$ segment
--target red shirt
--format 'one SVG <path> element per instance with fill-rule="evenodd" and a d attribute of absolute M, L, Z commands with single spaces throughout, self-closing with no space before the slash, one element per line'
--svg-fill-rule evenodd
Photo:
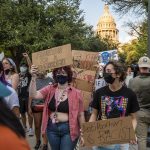
<path fill-rule="evenodd" d="M 80 128 L 79 123 L 79 116 L 80 112 L 84 112 L 83 100 L 81 94 L 81 92 L 75 88 L 71 87 L 69 87 L 67 91 L 68 93 L 69 112 L 69 119 L 70 133 L 72 141 L 73 141 L 79 136 L 80 132 L 79 133 Z M 43 96 L 45 100 L 45 104 L 43 112 L 42 127 L 42 133 L 44 134 L 46 131 L 47 126 L 50 112 L 48 108 L 50 102 L 55 93 L 57 87 L 52 85 L 49 85 L 43 88 L 39 91 Z"/>

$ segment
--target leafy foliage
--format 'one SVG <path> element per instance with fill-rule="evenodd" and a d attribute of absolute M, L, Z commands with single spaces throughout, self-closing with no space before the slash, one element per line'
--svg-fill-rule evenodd
<path fill-rule="evenodd" d="M 0 46 L 3 50 L 11 52 L 12 57 L 17 57 L 18 64 L 22 58 L 21 53 L 26 51 L 30 53 L 41 50 L 70 43 L 72 44 L 72 49 L 79 49 L 95 51 L 100 51 L 105 50 L 111 48 L 115 45 L 109 45 L 104 41 L 98 38 L 94 33 L 91 26 L 86 25 L 84 21 L 83 11 L 79 9 L 80 4 L 80 0 L 6 0 L 0 2 L 0 11 L 1 9 L 0 18 Z"/>

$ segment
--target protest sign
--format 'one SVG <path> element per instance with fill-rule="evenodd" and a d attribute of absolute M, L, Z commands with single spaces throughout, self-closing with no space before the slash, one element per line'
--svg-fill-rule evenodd
<path fill-rule="evenodd" d="M 92 100 L 92 95 L 91 94 L 93 93 L 85 91 L 81 91 L 82 96 L 84 101 L 83 100 L 84 106 L 84 110 L 88 110 L 89 105 Z"/>
<path fill-rule="evenodd" d="M 33 64 L 37 66 L 39 70 L 40 71 L 41 71 L 57 68 L 62 67 L 64 66 L 73 64 L 71 49 L 71 45 L 70 44 L 66 44 L 68 45 L 65 45 L 49 49 L 33 53 L 32 56 L 32 60 Z"/>
<path fill-rule="evenodd" d="M 76 50 L 72 50 L 73 62 L 74 67 L 77 68 L 90 70 L 94 70 L 97 69 L 93 66 L 96 66 L 98 62 L 98 52 L 92 52 L 82 51 Z"/>
<path fill-rule="evenodd" d="M 74 87 L 80 90 L 81 90 L 81 92 L 84 102 L 84 110 L 87 110 L 89 106 L 90 101 L 91 103 L 92 95 L 91 97 L 92 93 L 94 84 L 95 77 L 95 73 L 97 72 L 94 71 L 82 69 L 77 68 L 73 68 L 73 73 L 74 79 L 72 83 Z"/>
<path fill-rule="evenodd" d="M 73 68 L 74 79 L 73 82 L 73 86 L 81 90 L 89 92 L 92 92 L 94 84 L 95 76 L 96 71 L 86 70 L 77 68 Z"/>
<path fill-rule="evenodd" d="M 105 86 L 106 84 L 106 80 L 105 82 L 104 78 L 99 78 L 101 79 L 95 79 L 95 90 L 96 90 L 100 88 Z"/>
<path fill-rule="evenodd" d="M 118 54 L 117 50 L 107 50 L 109 51 L 105 51 L 99 52 L 99 56 L 98 60 L 101 65 L 105 65 L 106 64 L 111 60 L 118 60 L 119 58 L 118 59 Z"/>
<path fill-rule="evenodd" d="M 82 125 L 83 136 L 85 144 L 85 146 L 90 146 L 88 147 L 95 146 L 101 146 L 114 144 L 118 144 L 129 143 L 131 139 L 132 140 L 135 140 L 135 135 L 131 119 L 131 117 L 119 117 L 121 118 L 116 118 L 104 120 L 94 122 L 90 122 L 84 123 Z"/>

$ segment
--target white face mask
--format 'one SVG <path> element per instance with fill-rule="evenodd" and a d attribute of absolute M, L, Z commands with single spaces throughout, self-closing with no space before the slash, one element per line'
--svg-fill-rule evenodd
<path fill-rule="evenodd" d="M 27 67 L 20 67 L 20 72 L 22 73 L 26 73 L 27 71 Z"/>

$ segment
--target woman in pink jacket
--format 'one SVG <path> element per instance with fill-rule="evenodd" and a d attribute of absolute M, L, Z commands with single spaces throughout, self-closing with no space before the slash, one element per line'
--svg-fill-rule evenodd
<path fill-rule="evenodd" d="M 80 135 L 80 130 L 81 124 L 85 121 L 84 117 L 84 113 L 83 102 L 82 97 L 80 91 L 70 85 L 70 84 L 72 80 L 72 72 L 70 66 L 67 66 L 59 68 L 53 70 L 53 77 L 56 84 L 52 85 L 49 85 L 38 91 L 36 89 L 36 74 L 38 71 L 37 67 L 33 65 L 31 68 L 32 79 L 31 81 L 30 88 L 29 93 L 30 91 L 30 96 L 34 98 L 35 99 L 45 99 L 45 104 L 43 112 L 42 129 L 42 133 L 46 133 L 52 150 L 72 150 L 74 149 L 78 139 Z"/>

